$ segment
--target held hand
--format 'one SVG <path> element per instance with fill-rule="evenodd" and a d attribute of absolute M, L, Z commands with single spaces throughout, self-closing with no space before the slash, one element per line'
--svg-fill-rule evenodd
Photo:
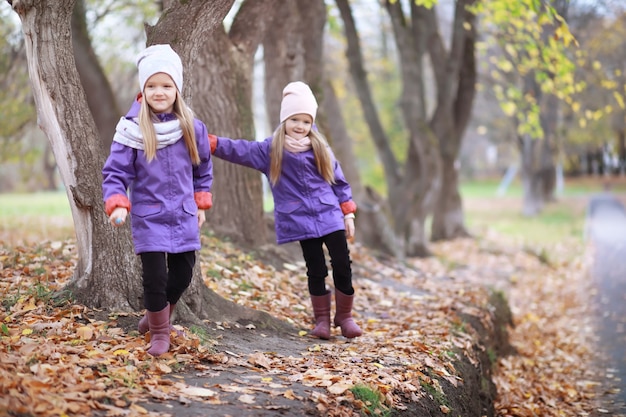
<path fill-rule="evenodd" d="M 121 226 L 125 223 L 127 215 L 128 215 L 128 211 L 126 208 L 122 207 L 116 207 L 118 208 L 114 209 L 109 218 L 109 220 L 113 226 L 117 227 Z"/>
<path fill-rule="evenodd" d="M 198 226 L 200 229 L 206 220 L 206 215 L 205 210 L 198 210 L 198 215 L 197 213 L 198 221 Z"/>
<path fill-rule="evenodd" d="M 347 240 L 348 239 L 350 239 L 354 238 L 355 230 L 354 218 L 344 218 L 345 231 Z"/>

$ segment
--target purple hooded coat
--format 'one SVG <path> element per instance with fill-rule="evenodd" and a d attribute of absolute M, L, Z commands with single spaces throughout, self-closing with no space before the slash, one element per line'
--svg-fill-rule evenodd
<path fill-rule="evenodd" d="M 192 164 L 184 139 L 158 150 L 154 159 L 148 163 L 143 150 L 138 150 L 113 141 L 110 154 L 103 168 L 103 195 L 105 203 L 109 200 L 124 199 L 129 189 L 131 209 L 130 213 L 132 234 L 136 254 L 154 251 L 158 252 L 179 253 L 201 249 L 197 215 L 198 211 L 197 199 L 199 195 L 210 202 L 210 192 L 213 177 L 211 155 L 206 126 L 195 118 L 194 123 L 197 146 L 201 162 L 196 166 Z M 138 116 L 140 103 L 136 101 L 125 117 L 130 119 Z M 174 115 L 162 115 L 163 120 L 171 120 Z M 209 208 L 209 205 L 200 208 Z"/>
<path fill-rule="evenodd" d="M 334 162 L 335 184 L 330 184 L 324 180 L 318 171 L 312 150 L 296 153 L 285 150 L 283 155 L 281 176 L 275 185 L 270 185 L 274 201 L 275 230 L 278 244 L 320 237 L 341 230 L 345 230 L 344 214 L 356 211 L 356 206 L 352 200 L 351 189 L 345 178 L 338 161 L 333 157 Z M 269 178 L 270 164 L 271 137 L 261 142 L 255 142 L 242 139 L 236 140 L 217 136 L 214 155 L 222 159 L 258 170 Z"/>

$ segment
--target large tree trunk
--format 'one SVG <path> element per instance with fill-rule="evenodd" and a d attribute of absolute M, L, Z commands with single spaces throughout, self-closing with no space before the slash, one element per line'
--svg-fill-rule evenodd
<path fill-rule="evenodd" d="M 433 130 L 439 138 L 439 147 L 442 160 L 442 169 L 443 179 L 433 216 L 431 240 L 435 241 L 469 236 L 465 223 L 462 201 L 459 191 L 458 169 L 457 164 L 462 140 L 471 114 L 476 90 L 477 72 L 475 54 L 475 39 L 476 35 L 475 16 L 467 11 L 467 7 L 472 4 L 473 0 L 457 2 L 453 29 L 453 44 L 447 57 L 442 56 L 444 51 L 443 44 L 431 42 L 431 59 L 435 68 L 436 77 L 439 93 L 438 107 L 431 123 Z"/>
<path fill-rule="evenodd" d="M 246 0 L 241 6 L 227 34 L 222 26 L 215 30 L 201 52 L 200 59 L 194 67 L 198 89 L 202 93 L 196 101 L 200 115 L 207 124 L 210 133 L 237 138 L 243 138 L 255 141 L 255 132 L 252 108 L 252 81 L 255 53 L 269 26 L 273 11 L 281 8 L 276 0 Z M 215 167 L 215 179 L 214 186 L 215 204 L 209 220 L 210 226 L 218 233 L 229 236 L 236 241 L 254 246 L 262 245 L 268 241 L 267 228 L 264 220 L 262 177 L 258 171 L 214 159 Z"/>
<path fill-rule="evenodd" d="M 76 231 L 78 259 L 73 278 L 69 286 L 78 301 L 90 306 L 108 306 L 126 310 L 142 308 L 140 300 L 131 296 L 141 293 L 139 274 L 128 228 L 114 229 L 110 225 L 103 209 L 101 185 L 101 170 L 104 160 L 98 133 L 88 107 L 80 82 L 72 52 L 72 40 L 70 22 L 75 0 L 54 0 L 24 1 L 18 0 L 11 4 L 21 19 L 28 59 L 28 68 L 40 126 L 49 139 L 64 184 L 66 188 Z"/>
<path fill-rule="evenodd" d="M 76 0 L 71 22 L 74 57 L 81 83 L 85 92 L 88 105 L 95 122 L 99 134 L 101 147 L 105 155 L 109 154 L 115 127 L 121 115 L 111 87 L 93 49 L 89 35 L 85 16 L 86 12 L 84 0 Z"/>
<path fill-rule="evenodd" d="M 264 92 L 266 111 L 269 125 L 273 131 L 279 125 L 279 115 L 283 88 L 289 82 L 298 80 L 308 82 L 305 78 L 305 53 L 303 43 L 303 34 L 302 27 L 304 23 L 299 9 L 298 1 L 286 1 L 272 13 L 272 30 L 267 31 L 263 40 Z"/>
<path fill-rule="evenodd" d="M 527 135 L 518 137 L 519 148 L 522 161 L 522 168 L 521 172 L 523 195 L 523 201 L 522 212 L 524 216 L 530 217 L 535 216 L 540 213 L 545 205 L 543 190 L 541 170 L 539 163 L 539 158 L 542 143 L 538 140 L 534 139 Z"/>
<path fill-rule="evenodd" d="M 459 237 L 468 237 L 469 234 L 464 225 L 464 215 L 461 197 L 459 191 L 458 167 L 456 166 L 457 158 L 452 159 L 447 157 L 442 157 L 442 185 L 437 199 L 436 208 L 434 212 L 431 234 L 431 240 L 435 241 L 440 240 L 444 240 Z"/>

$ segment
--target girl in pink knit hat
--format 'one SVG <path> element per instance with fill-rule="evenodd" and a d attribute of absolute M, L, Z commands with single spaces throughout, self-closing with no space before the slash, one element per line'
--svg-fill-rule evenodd
<path fill-rule="evenodd" d="M 308 284 L 315 320 L 315 326 L 311 333 L 322 339 L 329 339 L 331 335 L 331 309 L 332 293 L 327 289 L 325 281 L 328 271 L 323 246 L 328 249 L 332 267 L 336 306 L 333 324 L 340 328 L 343 336 L 350 339 L 361 335 L 362 331 L 352 318 L 354 291 L 352 284 L 351 261 L 347 241 L 355 232 L 354 220 L 356 209 L 349 186 L 338 162 L 324 137 L 313 127 L 317 109 L 317 101 L 308 85 L 300 81 L 289 83 L 284 89 L 280 112 L 280 124 L 272 136 L 260 142 L 241 139 L 237 140 L 209 135 L 212 153 L 219 158 L 258 170 L 267 176 L 273 196 L 276 235 L 278 244 L 299 241 L 307 269 Z"/>

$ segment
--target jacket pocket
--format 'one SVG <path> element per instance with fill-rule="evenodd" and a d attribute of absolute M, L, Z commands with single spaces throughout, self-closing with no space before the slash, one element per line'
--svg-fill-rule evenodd
<path fill-rule="evenodd" d="M 298 212 L 302 211 L 303 204 L 299 201 L 294 201 L 285 203 L 275 206 L 275 226 L 278 239 L 289 237 L 298 233 L 306 226 L 306 222 L 302 221 L 302 215 Z"/>
<path fill-rule="evenodd" d="M 339 201 L 337 197 L 333 194 L 324 194 L 319 197 L 319 200 L 322 205 L 333 206 L 339 207 Z"/>
<path fill-rule="evenodd" d="M 198 212 L 198 208 L 196 202 L 193 200 L 188 200 L 184 201 L 182 206 L 184 211 L 190 215 L 195 216 Z"/>
<path fill-rule="evenodd" d="M 131 213 L 139 217 L 146 217 L 154 215 L 160 213 L 162 209 L 162 205 L 157 203 L 158 204 L 135 204 L 132 206 Z"/>
<path fill-rule="evenodd" d="M 275 206 L 275 210 L 279 213 L 288 214 L 290 214 L 296 211 L 302 205 L 300 201 L 294 201 L 292 202 L 284 203 Z"/>

